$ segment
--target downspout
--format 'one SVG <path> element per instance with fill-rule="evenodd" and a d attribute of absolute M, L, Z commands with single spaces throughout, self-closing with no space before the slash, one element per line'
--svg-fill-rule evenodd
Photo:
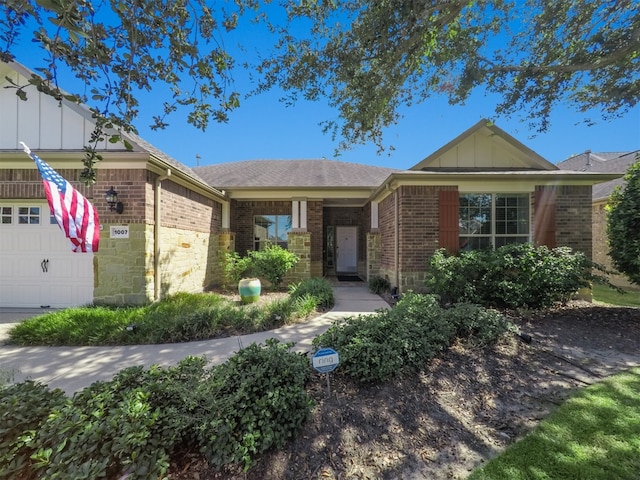
<path fill-rule="evenodd" d="M 400 293 L 399 276 L 399 215 L 398 192 L 397 188 L 394 192 L 394 208 L 395 224 L 394 255 L 395 277 L 395 284 L 397 288 L 397 292 Z"/>
<path fill-rule="evenodd" d="M 154 232 L 154 301 L 160 300 L 161 281 L 160 274 L 160 247 L 159 243 L 160 239 L 161 219 L 161 182 L 171 176 L 171 169 L 167 169 L 165 175 L 159 177 L 155 180 L 154 199 L 154 221 L 155 225 Z"/>

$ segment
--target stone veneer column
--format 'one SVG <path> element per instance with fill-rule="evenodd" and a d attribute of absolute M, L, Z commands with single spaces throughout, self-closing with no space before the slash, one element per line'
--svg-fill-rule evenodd
<path fill-rule="evenodd" d="M 380 276 L 381 258 L 381 237 L 379 231 L 374 231 L 367 233 L 367 246 L 366 259 L 367 257 L 366 280 L 369 281 L 372 277 Z"/>
<path fill-rule="evenodd" d="M 153 301 L 154 289 L 153 258 L 152 250 L 153 226 L 139 223 L 130 223 L 129 228 L 129 238 L 109 238 L 110 224 L 103 224 L 101 235 L 99 252 L 94 256 L 94 274 L 95 278 L 94 299 L 95 304 L 124 305 L 141 305 Z"/>
<path fill-rule="evenodd" d="M 229 287 L 228 283 L 229 283 L 225 276 L 224 268 L 225 262 L 225 253 L 235 252 L 235 245 L 236 233 L 225 231 L 216 235 L 212 234 L 212 238 L 217 238 L 217 255 L 215 255 L 216 261 L 212 266 L 211 277 L 211 284 Z"/>
<path fill-rule="evenodd" d="M 310 232 L 296 232 L 292 231 L 288 233 L 288 245 L 287 249 L 299 257 L 299 261 L 286 276 L 285 283 L 291 283 L 300 281 L 311 277 L 311 236 Z"/>

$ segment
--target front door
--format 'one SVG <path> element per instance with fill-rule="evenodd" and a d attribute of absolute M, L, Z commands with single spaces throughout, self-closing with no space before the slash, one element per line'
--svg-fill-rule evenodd
<path fill-rule="evenodd" d="M 352 226 L 346 227 L 337 226 L 336 229 L 336 273 L 357 273 L 357 227 Z"/>

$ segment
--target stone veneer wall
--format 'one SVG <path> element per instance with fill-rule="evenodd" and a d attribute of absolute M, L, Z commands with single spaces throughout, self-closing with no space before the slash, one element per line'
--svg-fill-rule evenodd
<path fill-rule="evenodd" d="M 299 257 L 299 261 L 287 274 L 284 280 L 285 285 L 286 284 L 294 283 L 311 277 L 311 234 L 308 232 L 289 232 L 288 237 L 288 250 Z"/>
<path fill-rule="evenodd" d="M 94 302 L 98 304 L 121 305 L 141 305 L 153 301 L 154 288 L 153 256 L 144 254 L 148 251 L 153 251 L 153 226 L 140 223 L 131 223 L 129 227 L 129 238 L 121 238 L 113 239 L 109 238 L 110 224 L 105 224 L 101 236 L 99 252 L 94 257 L 94 276 L 95 280 L 94 295 Z"/>
<path fill-rule="evenodd" d="M 367 267 L 365 280 L 369 281 L 370 279 L 381 275 L 381 266 L 380 262 L 381 250 L 381 237 L 379 231 L 372 231 L 367 234 Z"/>
<path fill-rule="evenodd" d="M 159 272 L 161 283 L 161 297 L 181 292 L 200 293 L 207 287 L 211 285 L 214 272 L 212 267 L 218 263 L 218 250 L 219 244 L 217 235 L 211 235 L 206 232 L 163 227 L 160 232 L 160 265 Z"/>

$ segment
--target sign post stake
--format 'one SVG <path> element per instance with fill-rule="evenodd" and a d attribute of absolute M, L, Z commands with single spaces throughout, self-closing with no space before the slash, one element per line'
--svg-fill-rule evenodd
<path fill-rule="evenodd" d="M 312 365 L 318 372 L 326 375 L 328 396 L 330 397 L 331 394 L 330 379 L 329 373 L 333 371 L 339 364 L 339 354 L 334 350 L 330 348 L 324 348 L 317 351 L 312 358 Z"/>

